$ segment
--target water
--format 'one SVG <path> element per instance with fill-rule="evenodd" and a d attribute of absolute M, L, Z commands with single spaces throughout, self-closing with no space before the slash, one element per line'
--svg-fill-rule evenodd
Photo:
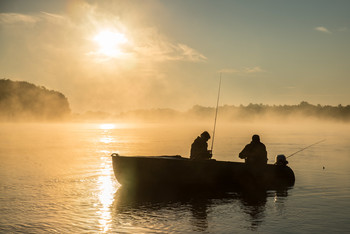
<path fill-rule="evenodd" d="M 350 231 L 350 125 L 334 124 L 241 124 L 223 124 L 217 126 L 214 151 L 215 158 L 221 160 L 240 161 L 237 155 L 255 132 L 260 135 L 268 150 L 269 162 L 273 163 L 275 155 L 283 153 L 288 155 L 306 146 L 323 139 L 327 140 L 299 153 L 288 160 L 296 176 L 296 183 L 293 188 L 283 191 L 263 191 L 257 195 L 244 192 L 219 193 L 215 192 L 188 194 L 184 192 L 179 197 L 171 194 L 133 193 L 122 188 L 114 178 L 110 155 L 114 152 L 124 155 L 179 155 L 188 156 L 190 144 L 202 130 L 211 129 L 211 124 L 186 125 L 182 124 L 163 125 L 159 124 L 138 125 L 126 124 L 95 124 L 0 124 L 0 232 L 5 233 L 21 232 L 32 233 L 54 232 L 63 233 L 83 233 L 87 232 L 108 233 L 248 233 L 342 233 Z"/>

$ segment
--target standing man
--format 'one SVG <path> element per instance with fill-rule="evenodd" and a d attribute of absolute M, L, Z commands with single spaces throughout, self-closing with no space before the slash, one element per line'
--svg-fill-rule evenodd
<path fill-rule="evenodd" d="M 239 157 L 239 158 L 244 159 L 246 163 L 250 164 L 259 165 L 263 165 L 267 164 L 267 153 L 265 145 L 261 142 L 260 143 L 260 139 L 259 135 L 254 135 L 253 134 L 251 143 L 245 146 L 245 148 L 240 152 Z"/>
<path fill-rule="evenodd" d="M 191 146 L 190 159 L 197 160 L 209 159 L 213 156 L 212 155 L 211 151 L 207 149 L 208 145 L 207 141 L 210 139 L 210 136 L 208 132 L 206 131 L 205 130 L 202 134 L 195 139 Z"/>

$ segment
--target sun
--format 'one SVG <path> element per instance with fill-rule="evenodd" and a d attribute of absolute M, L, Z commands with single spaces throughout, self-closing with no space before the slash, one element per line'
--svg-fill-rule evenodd
<path fill-rule="evenodd" d="M 123 45 L 125 45 L 128 41 L 127 37 L 123 34 L 119 32 L 110 30 L 102 30 L 94 36 L 93 40 L 97 43 L 98 47 L 98 54 L 108 57 L 115 58 L 121 57 L 124 53 L 123 52 Z"/>

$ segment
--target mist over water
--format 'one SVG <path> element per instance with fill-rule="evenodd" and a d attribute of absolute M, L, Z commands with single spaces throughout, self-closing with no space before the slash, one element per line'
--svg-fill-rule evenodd
<path fill-rule="evenodd" d="M 322 139 L 327 140 L 297 154 L 289 159 L 289 166 L 295 171 L 296 183 L 294 187 L 285 191 L 267 191 L 257 196 L 240 192 L 234 193 L 182 194 L 179 198 L 162 194 L 133 194 L 123 189 L 114 177 L 110 155 L 115 152 L 124 155 L 181 155 L 188 158 L 191 143 L 203 130 L 212 130 L 212 123 L 183 124 L 126 124 L 106 123 L 14 124 L 1 124 L 0 137 L 0 186 L 0 232 L 136 232 L 257 232 L 272 233 L 289 232 L 293 233 L 328 232 L 344 232 L 350 228 L 347 218 L 349 213 L 350 190 L 348 182 L 350 178 L 350 166 L 349 125 L 338 124 L 300 123 L 289 124 L 235 123 L 228 124 L 218 123 L 215 137 L 214 158 L 218 160 L 231 161 L 240 161 L 238 154 L 245 144 L 250 142 L 252 134 L 259 134 L 268 151 L 269 163 L 273 163 L 277 154 L 289 155 Z"/>
<path fill-rule="evenodd" d="M 211 121 L 217 111 L 220 112 L 220 120 L 227 123 L 238 122 L 259 122 L 264 121 L 273 122 L 277 121 L 281 122 L 290 121 L 316 121 L 350 122 L 350 105 L 345 106 L 341 105 L 336 106 L 322 105 L 314 105 L 304 101 L 297 105 L 278 105 L 250 104 L 245 106 L 225 105 L 215 107 L 210 107 L 195 105 L 191 108 L 181 111 L 169 108 L 148 108 L 144 105 L 142 109 L 134 109 L 129 105 L 129 110 L 124 111 L 119 107 L 115 109 L 110 105 L 107 109 L 101 106 L 95 111 L 87 111 L 80 113 L 72 113 L 69 102 L 65 95 L 57 91 L 52 90 L 23 81 L 14 81 L 7 79 L 0 79 L 0 122 L 13 122 L 44 121 L 48 122 L 57 121 L 79 122 L 86 121 L 106 121 L 121 122 L 119 121 L 166 123 L 172 122 Z M 94 96 L 95 101 L 102 98 L 99 96 Z"/>

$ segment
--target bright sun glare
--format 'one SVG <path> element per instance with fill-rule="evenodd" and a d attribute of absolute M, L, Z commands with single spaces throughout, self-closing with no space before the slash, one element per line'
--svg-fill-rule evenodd
<path fill-rule="evenodd" d="M 102 124 L 98 127 L 103 130 L 108 130 L 115 129 L 116 128 L 115 124 L 111 124 L 105 123 L 107 124 Z"/>
<path fill-rule="evenodd" d="M 128 40 L 124 34 L 117 32 L 109 30 L 102 30 L 104 31 L 100 31 L 93 39 L 97 44 L 99 48 L 98 53 L 105 56 L 109 57 L 113 57 L 115 58 L 119 57 L 123 54 L 122 49 L 122 45 L 127 44 Z"/>

